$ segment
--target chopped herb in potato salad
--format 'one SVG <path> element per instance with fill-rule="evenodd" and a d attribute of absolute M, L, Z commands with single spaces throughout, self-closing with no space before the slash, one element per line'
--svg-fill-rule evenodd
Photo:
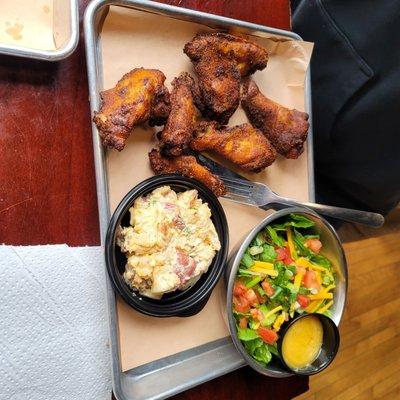
<path fill-rule="evenodd" d="M 322 313 L 331 316 L 330 309 L 333 303 L 333 291 L 335 287 L 335 277 L 330 261 L 319 253 L 323 247 L 319 235 L 312 234 L 314 222 L 301 215 L 291 214 L 277 223 L 267 226 L 263 231 L 259 232 L 244 254 L 239 268 L 233 290 L 233 311 L 236 321 L 238 337 L 249 354 L 258 362 L 263 365 L 267 365 L 271 360 L 273 355 L 279 356 L 276 344 L 282 324 L 295 316 L 295 313 Z"/>

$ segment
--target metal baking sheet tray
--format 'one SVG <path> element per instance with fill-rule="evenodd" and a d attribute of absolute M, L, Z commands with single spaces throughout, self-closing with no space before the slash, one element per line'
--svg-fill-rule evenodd
<path fill-rule="evenodd" d="M 78 0 L 48 0 L 44 1 L 30 0 L 26 1 L 18 0 L 0 0 L 3 9 L 1 19 L 5 25 L 4 32 L 2 32 L 3 37 L 13 37 L 14 40 L 10 42 L 0 40 L 0 54 L 44 60 L 49 61 L 57 61 L 65 58 L 71 54 L 75 49 L 78 43 L 79 37 L 79 15 Z"/>
<path fill-rule="evenodd" d="M 230 338 L 223 338 L 146 364 L 124 372 L 121 369 L 116 303 L 116 297 L 107 276 L 107 289 L 109 313 L 113 388 L 115 395 L 118 399 L 159 399 L 168 397 L 243 366 L 244 362 L 235 349 Z M 302 40 L 294 33 L 200 12 L 143 0 L 95 0 L 90 3 L 86 11 L 84 22 L 87 64 L 89 84 L 91 111 L 98 110 L 100 104 L 99 93 L 103 88 L 101 45 L 101 31 L 103 22 L 110 6 L 126 7 L 163 16 L 202 24 L 208 27 L 219 29 L 233 28 L 256 36 L 275 35 L 294 40 Z M 105 165 L 105 152 L 100 141 L 96 127 L 93 124 L 93 143 L 96 177 L 101 239 L 103 245 L 110 215 L 107 173 Z M 314 200 L 314 188 L 312 138 L 312 127 L 310 126 L 308 145 L 308 177 L 310 202 Z M 308 70 L 305 85 L 305 109 L 311 116 L 310 73 Z"/>

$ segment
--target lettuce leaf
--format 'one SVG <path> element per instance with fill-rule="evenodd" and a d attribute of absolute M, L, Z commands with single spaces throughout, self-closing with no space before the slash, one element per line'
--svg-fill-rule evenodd
<path fill-rule="evenodd" d="M 266 365 L 271 361 L 272 357 L 271 350 L 270 352 L 270 347 L 274 346 L 270 346 L 265 343 L 259 338 L 257 339 L 244 342 L 244 346 L 249 355 L 261 364 L 265 366 Z"/>
<path fill-rule="evenodd" d="M 259 336 L 257 332 L 251 329 L 247 328 L 243 329 L 243 328 L 238 327 L 238 338 L 242 341 L 248 341 L 253 340 L 259 338 Z"/>
<path fill-rule="evenodd" d="M 291 226 L 297 228 L 309 228 L 314 226 L 315 224 L 313 221 L 301 215 L 294 214 L 290 214 L 290 215 L 287 221 L 281 224 L 276 224 L 272 225 L 272 228 L 277 231 L 282 231 L 286 230 L 286 227 Z"/>
<path fill-rule="evenodd" d="M 310 257 L 310 261 L 322 267 L 329 269 L 331 268 L 331 263 L 327 258 L 320 254 L 316 255 L 314 254 Z"/>
<path fill-rule="evenodd" d="M 273 246 L 266 244 L 264 244 L 263 247 L 263 251 L 260 255 L 260 260 L 266 262 L 274 262 L 277 256 L 277 254 Z"/>
<path fill-rule="evenodd" d="M 271 361 L 272 357 L 272 356 L 266 344 L 263 343 L 262 345 L 256 348 L 253 354 L 253 358 L 264 365 L 266 365 Z"/>
<path fill-rule="evenodd" d="M 278 247 L 283 247 L 285 244 L 285 240 L 277 234 L 277 232 L 271 226 L 267 226 L 266 229 L 267 232 L 273 244 L 274 244 Z"/>

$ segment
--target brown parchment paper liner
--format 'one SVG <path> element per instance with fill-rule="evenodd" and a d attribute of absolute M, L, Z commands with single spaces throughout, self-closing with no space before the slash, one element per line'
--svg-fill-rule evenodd
<path fill-rule="evenodd" d="M 0 43 L 42 50 L 53 50 L 56 48 L 53 38 L 53 0 L 0 0 Z"/>
<path fill-rule="evenodd" d="M 182 51 L 184 44 L 198 32 L 211 29 L 201 25 L 157 16 L 143 12 L 116 7 L 112 7 L 105 21 L 101 35 L 101 46 L 103 62 L 104 88 L 111 88 L 124 73 L 136 67 L 156 68 L 162 70 L 167 78 L 167 86 L 182 71 L 193 72 L 191 63 Z M 121 358 L 121 365 L 123 371 L 230 335 L 222 314 L 224 307 L 224 282 L 220 282 L 214 291 L 207 305 L 198 315 L 188 318 L 160 319 L 144 316 L 136 312 L 119 299 L 117 304 L 118 312 Z M 289 41 L 277 41 L 277 39 L 253 38 L 270 51 L 270 60 L 266 69 L 255 74 L 254 79 L 267 96 L 287 106 L 304 110 L 304 81 L 312 50 L 312 44 L 303 42 Z M 135 185 L 153 174 L 150 169 L 147 154 L 156 143 L 153 128 L 137 128 L 131 136 L 122 152 L 108 151 L 107 162 L 111 211 L 115 208 L 124 195 Z M 308 200 L 308 184 L 307 151 L 297 160 L 286 160 L 281 157 L 267 170 L 257 175 L 247 176 L 255 180 L 267 183 L 274 190 L 280 194 L 302 200 Z M 228 221 L 231 247 L 238 243 L 241 237 L 267 215 L 263 210 L 222 200 Z M 230 125 L 247 121 L 243 109 L 238 109 L 230 121 Z"/>

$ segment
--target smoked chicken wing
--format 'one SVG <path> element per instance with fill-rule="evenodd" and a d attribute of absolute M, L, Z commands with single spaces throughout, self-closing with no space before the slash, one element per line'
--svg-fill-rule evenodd
<path fill-rule="evenodd" d="M 266 137 L 258 129 L 254 128 L 251 124 L 247 123 L 230 128 L 225 127 L 220 130 L 215 122 L 201 122 L 196 130 L 195 137 L 191 143 L 191 148 L 199 152 L 208 150 L 221 155 L 244 170 L 251 172 L 259 172 L 274 162 L 276 157 L 276 152 Z"/>
<path fill-rule="evenodd" d="M 226 192 L 226 188 L 222 181 L 218 177 L 214 175 L 205 167 L 199 164 L 194 156 L 187 155 L 183 155 L 171 158 L 163 157 L 157 149 L 153 149 L 149 154 L 150 163 L 153 171 L 157 174 L 177 173 L 190 178 L 193 178 L 201 182 L 206 186 L 213 191 L 216 196 L 223 196 Z"/>
<path fill-rule="evenodd" d="M 262 94 L 253 80 L 247 79 L 242 88 L 242 96 L 241 103 L 248 117 L 252 124 L 263 132 L 278 152 L 287 158 L 297 159 L 304 150 L 304 142 L 306 141 L 309 127 L 308 114 L 294 109 L 289 109 L 269 99 Z"/>
<path fill-rule="evenodd" d="M 226 124 L 239 105 L 240 97 L 240 84 L 241 76 L 246 76 L 265 67 L 268 61 L 268 52 L 257 44 L 243 38 L 223 33 L 200 33 L 184 46 L 184 53 L 191 59 L 198 77 L 203 115 L 211 119 L 215 119 L 222 124 Z"/>
<path fill-rule="evenodd" d="M 261 70 L 266 67 L 268 60 L 268 53 L 264 48 L 255 43 L 241 37 L 223 33 L 199 33 L 189 42 L 185 46 L 184 51 L 193 62 L 197 62 L 206 54 L 216 53 L 220 56 L 234 61 L 242 77 L 253 73 L 257 70 Z"/>
<path fill-rule="evenodd" d="M 220 57 L 214 54 L 208 54 L 203 57 L 195 65 L 195 70 L 197 74 L 201 98 L 198 106 L 204 117 L 211 119 L 216 120 L 222 124 L 228 123 L 229 119 L 237 109 L 240 103 L 240 73 L 234 62 L 228 59 Z"/>
<path fill-rule="evenodd" d="M 100 111 L 94 113 L 93 120 L 97 126 L 104 145 L 114 148 L 120 151 L 124 148 L 126 141 L 135 125 L 143 123 L 148 120 L 150 125 L 162 125 L 166 120 L 169 114 L 170 110 L 169 94 L 168 89 L 164 86 L 165 76 L 161 71 L 153 69 L 136 68 L 129 72 L 122 77 L 114 88 L 101 92 L 101 104 Z"/>
<path fill-rule="evenodd" d="M 188 73 L 184 72 L 178 77 L 173 80 L 172 85 L 173 87 L 170 98 L 171 104 L 171 111 L 165 126 L 160 136 L 162 153 L 168 156 L 176 156 L 180 155 L 188 149 L 191 140 L 193 136 L 193 132 L 197 119 L 198 113 L 194 103 L 194 97 L 196 97 L 196 88 L 194 80 Z"/>

